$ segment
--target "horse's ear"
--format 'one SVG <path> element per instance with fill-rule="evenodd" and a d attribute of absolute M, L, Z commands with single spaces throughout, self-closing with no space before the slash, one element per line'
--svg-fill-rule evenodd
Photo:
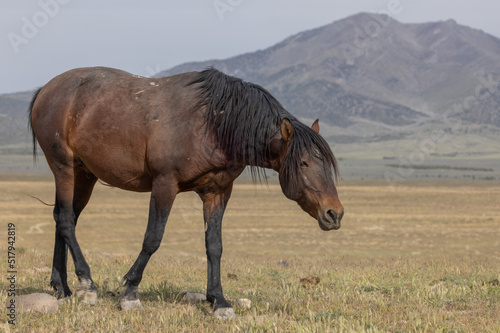
<path fill-rule="evenodd" d="M 280 130 L 281 128 L 281 134 L 284 141 L 290 142 L 293 136 L 293 128 L 291 124 L 287 119 L 283 119 L 281 123 Z"/>
<path fill-rule="evenodd" d="M 314 129 L 314 131 L 319 134 L 320 129 L 319 124 L 319 119 L 316 119 L 312 125 L 311 127 L 313 131 Z"/>

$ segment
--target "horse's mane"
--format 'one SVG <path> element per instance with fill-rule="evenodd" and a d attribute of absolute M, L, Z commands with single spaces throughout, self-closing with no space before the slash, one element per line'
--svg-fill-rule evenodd
<path fill-rule="evenodd" d="M 293 137 L 286 156 L 283 171 L 290 176 L 292 182 L 304 150 L 310 153 L 318 154 L 337 177 L 337 162 L 327 142 L 318 134 L 310 128 L 302 123 L 289 113 L 283 107 L 267 90 L 260 86 L 225 74 L 211 67 L 198 73 L 196 78 L 190 84 L 198 84 L 198 102 L 195 109 L 206 107 L 205 114 L 206 131 L 215 135 L 217 146 L 223 149 L 229 157 L 240 163 L 252 166 L 263 165 L 270 157 L 269 143 L 273 136 L 279 131 L 282 119 L 287 119 L 293 127 Z M 260 170 L 252 167 L 252 176 L 260 176 Z"/>

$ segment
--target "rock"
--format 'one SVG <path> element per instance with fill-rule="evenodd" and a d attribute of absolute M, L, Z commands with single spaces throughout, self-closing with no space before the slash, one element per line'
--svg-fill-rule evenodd
<path fill-rule="evenodd" d="M 206 295 L 201 293 L 197 293 L 189 292 L 183 296 L 182 300 L 188 302 L 192 303 L 196 302 L 207 301 Z"/>
<path fill-rule="evenodd" d="M 237 300 L 237 304 L 238 306 L 246 309 L 250 309 L 251 307 L 251 300 L 244 298 L 243 299 L 239 299 Z"/>
<path fill-rule="evenodd" d="M 233 308 L 220 308 L 214 311 L 214 317 L 220 319 L 226 320 L 227 319 L 235 319 L 236 317 Z"/>
<path fill-rule="evenodd" d="M 58 300 L 54 297 L 48 294 L 44 293 L 36 293 L 32 294 L 19 296 L 14 298 L 16 307 L 16 312 L 20 313 L 25 312 L 35 312 L 50 313 L 54 313 L 58 311 L 59 305 Z"/>

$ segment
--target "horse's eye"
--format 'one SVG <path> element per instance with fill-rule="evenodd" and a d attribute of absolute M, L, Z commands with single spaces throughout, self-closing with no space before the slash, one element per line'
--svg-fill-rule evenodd
<path fill-rule="evenodd" d="M 308 163 L 304 161 L 301 161 L 300 163 L 300 167 L 304 167 L 305 168 L 309 167 Z"/>

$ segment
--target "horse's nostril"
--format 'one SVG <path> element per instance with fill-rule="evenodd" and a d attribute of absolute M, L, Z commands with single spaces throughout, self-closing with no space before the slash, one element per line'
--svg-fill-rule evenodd
<path fill-rule="evenodd" d="M 333 209 L 332 211 L 331 209 L 327 211 L 327 215 L 330 217 L 331 221 L 335 223 L 336 221 L 337 223 L 337 214 Z"/>

